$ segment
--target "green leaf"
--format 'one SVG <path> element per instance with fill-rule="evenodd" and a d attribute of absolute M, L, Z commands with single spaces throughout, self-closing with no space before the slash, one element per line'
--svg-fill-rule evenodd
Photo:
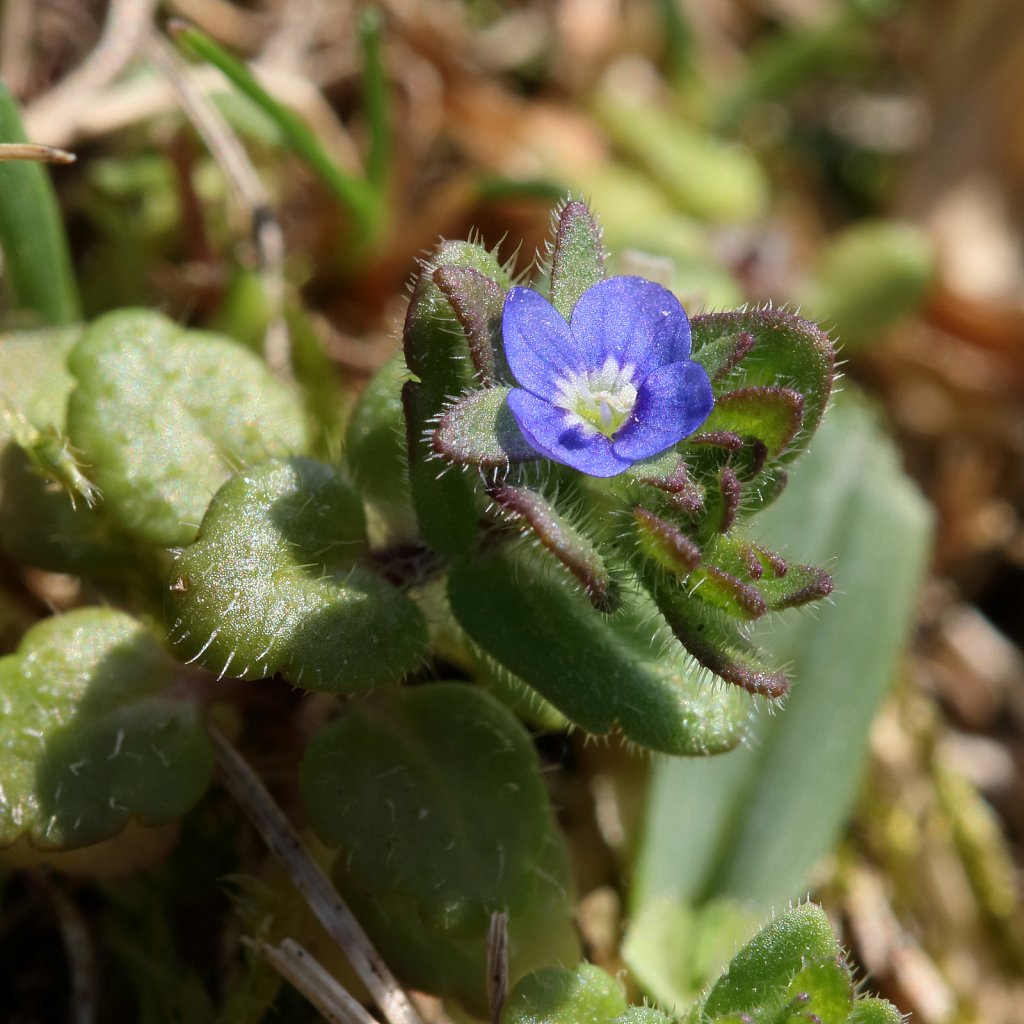
<path fill-rule="evenodd" d="M 172 566 L 165 607 L 172 638 L 182 656 L 220 674 L 255 680 L 279 672 L 292 683 L 314 691 L 353 692 L 397 679 L 414 667 L 423 655 L 427 637 L 422 615 L 412 601 L 375 573 L 354 564 L 365 546 L 363 513 L 357 494 L 329 467 L 306 459 L 269 463 L 232 478 L 213 498 L 194 543 L 185 549 Z"/>
<path fill-rule="evenodd" d="M 712 987 L 703 1003 L 703 1014 L 711 1020 L 732 1014 L 750 1013 L 782 1003 L 790 993 L 791 984 L 809 964 L 835 960 L 838 952 L 835 938 L 828 917 L 820 907 L 807 903 L 791 909 L 766 925 L 733 957 L 725 973 Z"/>
<path fill-rule="evenodd" d="M 553 306 L 568 320 L 582 293 L 605 277 L 605 253 L 601 238 L 601 230 L 586 203 L 570 199 L 563 207 L 558 218 L 551 261 L 551 297 Z"/>
<path fill-rule="evenodd" d="M 169 547 L 191 542 L 211 495 L 239 468 L 271 458 L 303 453 L 307 443 L 304 411 L 295 394 L 266 369 L 254 355 L 230 340 L 203 332 L 185 331 L 160 314 L 142 310 L 125 310 L 105 315 L 89 326 L 70 355 L 69 365 L 78 383 L 68 405 L 68 434 L 81 453 L 109 508 L 130 534 L 149 543 Z"/>
<path fill-rule="evenodd" d="M 346 434 L 345 459 L 348 468 L 363 494 L 371 500 L 392 503 L 408 502 L 408 484 L 406 472 L 407 452 L 401 396 L 402 384 L 409 376 L 401 353 L 396 353 L 370 380 L 360 395 L 349 422 Z"/>
<path fill-rule="evenodd" d="M 54 191 L 45 168 L 35 161 L 0 161 L 0 243 L 4 256 L 4 273 L 14 308 L 27 310 L 37 315 L 43 324 L 71 324 L 80 318 L 79 300 L 67 241 Z M 0 82 L 0 142 L 25 142 L 17 105 L 7 88 Z"/>
<path fill-rule="evenodd" d="M 123 574 L 135 560 L 132 545 L 100 509 L 89 508 L 83 500 L 73 504 L 63 486 L 55 486 L 41 474 L 39 462 L 46 461 L 46 451 L 25 451 L 41 444 L 78 475 L 77 484 L 94 494 L 93 484 L 80 472 L 75 453 L 66 449 L 66 403 L 75 383 L 67 367 L 67 356 L 82 334 L 82 327 L 70 327 L 0 335 L 0 541 L 10 558 L 48 570 L 108 578 Z"/>
<path fill-rule="evenodd" d="M 461 684 L 437 684 L 415 689 L 382 691 L 367 700 L 346 705 L 340 718 L 321 731 L 310 746 L 302 765 L 301 787 L 312 826 L 326 845 L 339 848 L 334 879 L 387 962 L 407 983 L 430 992 L 458 997 L 474 1013 L 486 1012 L 486 939 L 492 912 L 508 912 L 511 980 L 575 950 L 565 892 L 569 869 L 564 846 L 554 828 L 536 755 L 528 734 L 509 712 L 485 693 Z"/>
<path fill-rule="evenodd" d="M 618 588 L 601 554 L 589 538 L 579 530 L 550 502 L 538 492 L 530 488 L 510 485 L 501 485 L 489 489 L 488 493 L 510 522 L 524 525 L 535 534 L 542 544 L 579 582 L 591 603 L 600 611 L 611 612 L 619 606 Z"/>
<path fill-rule="evenodd" d="M 131 616 L 109 609 L 87 608 L 46 619 L 27 632 L 17 652 L 0 659 L 0 703 L 4 725 L 0 739 L 0 773 L 4 796 L 0 804 L 0 847 L 24 838 L 36 847 L 59 851 L 89 845 L 117 835 L 131 819 L 148 826 L 168 822 L 184 814 L 206 790 L 212 770 L 212 757 L 194 706 L 166 693 L 174 668 L 153 635 Z"/>
<path fill-rule="evenodd" d="M 703 219 L 715 222 L 749 220 L 760 215 L 767 205 L 769 194 L 768 180 L 760 165 L 750 152 L 741 146 L 715 137 L 689 124 L 672 112 L 661 110 L 649 103 L 637 103 L 605 91 L 595 109 L 599 120 L 618 148 L 647 171 L 681 209 Z"/>
<path fill-rule="evenodd" d="M 433 449 L 450 462 L 493 468 L 507 466 L 511 463 L 536 460 L 539 455 L 522 434 L 507 404 L 508 395 L 511 389 L 507 387 L 492 387 L 468 392 L 445 411 L 433 436 Z"/>
<path fill-rule="evenodd" d="M 81 336 L 82 328 L 76 326 L 54 329 L 4 333 L 0 335 L 0 407 L 5 415 L 0 415 L 0 446 L 14 436 L 17 417 L 23 417 L 39 430 L 52 430 L 62 434 L 65 426 L 67 400 L 74 386 L 74 380 L 67 368 L 68 354 Z"/>
<path fill-rule="evenodd" d="M 675 1024 L 674 1019 L 668 1016 L 660 1010 L 651 1006 L 629 1006 L 625 1013 L 614 1019 L 610 1024 Z"/>
<path fill-rule="evenodd" d="M 721 351 L 741 344 L 744 334 L 754 339 L 749 351 L 732 371 L 725 376 L 721 390 L 758 387 L 790 389 L 803 397 L 803 419 L 799 433 L 787 443 L 783 461 L 791 461 L 804 448 L 819 424 L 831 392 L 834 370 L 834 351 L 828 336 L 815 325 L 783 310 L 757 309 L 751 311 L 701 314 L 691 319 L 693 358 L 701 362 L 706 348 L 718 358 Z"/>
<path fill-rule="evenodd" d="M 769 458 L 777 458 L 784 452 L 802 425 L 804 400 L 801 394 L 788 388 L 760 386 L 737 389 L 717 397 L 712 412 L 701 428 L 701 433 L 730 432 L 744 438 L 754 438 L 764 443 Z"/>
<path fill-rule="evenodd" d="M 623 986 L 608 973 L 589 963 L 581 963 L 574 968 L 558 967 L 547 967 L 523 978 L 509 994 L 500 1017 L 500 1024 L 610 1024 L 628 1010 Z"/>
<path fill-rule="evenodd" d="M 743 739 L 750 710 L 749 698 L 737 691 L 708 684 L 680 649 L 669 644 L 657 649 L 649 639 L 657 629 L 658 613 L 639 598 L 629 600 L 620 614 L 602 618 L 579 593 L 570 589 L 523 552 L 514 561 L 499 554 L 458 563 L 449 574 L 449 596 L 453 612 L 472 640 L 575 723 L 595 735 L 604 735 L 617 727 L 628 740 L 657 751 L 681 755 L 702 755 L 729 750 Z"/>
<path fill-rule="evenodd" d="M 633 890 L 634 909 L 669 893 L 692 905 L 726 895 L 766 910 L 805 892 L 807 873 L 831 848 L 843 827 L 859 787 L 871 719 L 896 673 L 928 554 L 931 521 L 927 507 L 899 468 L 895 453 L 868 410 L 844 394 L 832 409 L 807 456 L 778 503 L 757 518 L 757 534 L 777 550 L 796 546 L 816 560 L 831 560 L 837 587 L 829 608 L 775 622 L 763 640 L 778 660 L 789 664 L 794 687 L 783 714 L 759 719 L 757 742 L 719 762 L 693 764 L 680 771 L 670 762 L 655 764 Z"/>
<path fill-rule="evenodd" d="M 874 997 L 864 997 L 855 1002 L 848 1017 L 847 1024 L 904 1024 L 905 1017 L 894 1005 L 886 1000 Z"/>
<path fill-rule="evenodd" d="M 805 965 L 791 981 L 787 993 L 786 1007 L 776 1019 L 782 1024 L 805 1024 L 810 1018 L 825 1024 L 846 1024 L 853 1002 L 852 974 L 837 952 L 832 958 Z"/>
<path fill-rule="evenodd" d="M 623 957 L 636 981 L 645 993 L 667 1008 L 681 1008 L 689 1005 L 718 975 L 742 942 L 750 938 L 760 922 L 760 915 L 732 901 L 715 901 L 699 908 L 689 907 L 672 900 L 649 901 L 638 915 L 631 917 L 622 947 Z"/>
<path fill-rule="evenodd" d="M 444 466 L 433 449 L 433 432 L 453 397 L 466 391 L 470 384 L 466 366 L 467 343 L 459 329 L 454 310 L 435 280 L 436 271 L 451 267 L 472 269 L 497 282 L 504 289 L 512 283 L 494 254 L 480 246 L 461 242 L 445 242 L 426 265 L 415 287 L 406 318 L 403 337 L 407 367 L 418 380 L 406 382 L 402 394 L 407 429 L 409 477 L 413 503 L 424 541 L 441 554 L 454 555 L 467 551 L 476 536 L 479 512 L 471 482 L 455 472 L 443 473 Z"/>
<path fill-rule="evenodd" d="M 735 622 L 721 614 L 722 610 L 733 611 L 739 618 L 742 611 L 741 598 L 733 593 L 733 605 L 727 605 L 727 582 L 721 581 L 721 590 L 716 595 L 718 605 L 692 596 L 687 589 L 669 583 L 648 572 L 647 582 L 662 614 L 678 640 L 697 662 L 723 680 L 754 694 L 776 699 L 788 693 L 790 685 L 784 672 L 771 668 L 761 651 Z"/>
<path fill-rule="evenodd" d="M 506 290 L 499 281 L 471 266 L 443 266 L 434 271 L 433 280 L 448 300 L 464 332 L 479 383 L 485 387 L 490 387 L 499 382 L 512 383 L 513 379 L 505 358 L 502 340 L 502 319 Z"/>

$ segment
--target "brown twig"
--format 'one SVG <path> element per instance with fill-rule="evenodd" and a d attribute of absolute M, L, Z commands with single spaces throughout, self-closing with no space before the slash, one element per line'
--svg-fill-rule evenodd
<path fill-rule="evenodd" d="M 270 849 L 279 860 L 311 909 L 340 948 L 373 996 L 389 1024 L 423 1024 L 419 1014 L 323 870 L 306 848 L 298 834 L 244 758 L 214 726 L 209 731 L 217 763 L 225 785 Z"/>
<path fill-rule="evenodd" d="M 55 164 L 69 164 L 75 162 L 76 158 L 75 154 L 59 148 L 37 144 L 25 143 L 2 143 L 0 147 L 0 162 L 13 161 L 36 161 Z"/>
<path fill-rule="evenodd" d="M 245 940 L 263 955 L 279 973 L 301 993 L 327 1021 L 339 1024 L 379 1024 L 359 1002 L 326 970 L 312 954 L 296 941 L 286 937 L 277 947 L 261 941 Z"/>

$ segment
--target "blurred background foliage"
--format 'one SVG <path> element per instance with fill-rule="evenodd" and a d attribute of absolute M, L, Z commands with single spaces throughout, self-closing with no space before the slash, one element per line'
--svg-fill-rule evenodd
<path fill-rule="evenodd" d="M 789 837 L 772 855 L 784 861 L 814 851 L 780 890 L 759 891 L 756 839 L 719 864 L 716 891 L 769 902 L 802 895 L 806 871 L 869 986 L 925 1024 L 1017 1023 L 1024 1003 L 1024 933 L 1020 897 L 1024 834 L 1024 358 L 1024 13 L 1018 0 L 383 0 L 372 8 L 347 0 L 5 0 L 0 6 L 0 70 L 31 140 L 73 148 L 79 163 L 53 172 L 85 315 L 136 304 L 260 345 L 268 316 L 252 234 L 253 211 L 219 170 L 162 74 L 134 52 L 119 24 L 182 17 L 203 34 L 181 37 L 197 76 L 253 159 L 284 238 L 285 307 L 299 376 L 323 416 L 322 451 L 340 450 L 343 409 L 394 352 L 411 268 L 437 240 L 477 233 L 525 273 L 548 234 L 548 208 L 569 190 L 592 199 L 620 272 L 639 273 L 675 287 L 691 312 L 773 301 L 820 321 L 840 340 L 847 391 L 867 394 L 834 413 L 819 441 L 849 473 L 831 484 L 849 507 L 876 507 L 876 608 L 862 608 L 863 635 L 838 639 L 809 671 L 839 678 L 807 730 L 842 729 L 844 696 L 865 678 L 857 656 L 879 644 L 893 602 L 917 624 L 874 729 L 853 823 L 807 841 L 786 790 L 768 792 Z M 144 1020 L 259 1019 L 239 998 L 214 1017 L 220 924 L 193 950 L 176 935 L 226 911 L 216 872 L 236 871 L 239 855 L 211 796 L 162 873 L 111 890 L 84 890 L 76 910 L 57 883 L 19 879 L 3 888 L 0 971 L 7 1002 L 59 1020 L 67 996 L 58 943 L 83 927 L 99 931 L 142 1002 Z M 731 785 L 746 792 L 779 745 L 770 735 L 734 758 L 724 787 L 703 792 L 695 771 L 720 765 L 652 766 L 619 749 L 555 735 L 538 740 L 549 763 L 566 769 L 548 780 L 573 850 L 587 954 L 611 970 L 664 946 L 658 927 L 685 930 L 687 914 L 716 914 L 715 903 L 654 909 L 670 919 L 622 936 L 658 871 L 657 814 L 641 798 L 653 776 L 653 802 L 691 800 L 690 835 L 665 842 L 693 842 Z M 31 620 L 84 600 L 75 579 L 6 565 L 0 638 L 6 654 Z M 257 695 L 252 719 L 269 737 L 260 767 L 271 782 L 314 727 L 317 698 L 282 729 L 268 691 L 263 722 Z M 929 510 L 900 478 L 896 485 L 915 524 L 909 554 L 873 489 L 898 470 L 875 439 L 882 422 Z M 817 624 L 809 613 L 768 642 L 797 664 Z M 837 571 L 838 602 L 858 599 L 858 576 Z M 694 901 L 709 881 L 674 879 L 674 895 Z M 917 587 L 929 519 L 935 536 L 927 578 Z M 55 319 L 74 319 L 76 300 L 57 289 Z M 237 904 L 256 921 L 266 897 L 244 892 Z M 210 63 L 230 71 L 228 52 L 246 63 L 230 84 Z M 822 538 L 802 558 L 842 557 Z M 845 763 L 851 801 L 860 754 Z M 312 129 L 305 135 L 268 95 Z"/>

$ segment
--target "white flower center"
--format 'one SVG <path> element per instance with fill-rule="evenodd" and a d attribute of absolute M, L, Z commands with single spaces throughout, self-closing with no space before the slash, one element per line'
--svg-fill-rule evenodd
<path fill-rule="evenodd" d="M 559 394 L 552 403 L 570 413 L 568 419 L 571 425 L 582 427 L 586 433 L 601 433 L 611 439 L 631 416 L 637 397 L 637 389 L 633 382 L 634 366 L 620 366 L 614 356 L 609 356 L 599 370 L 586 371 L 575 376 L 558 380 L 556 384 Z"/>

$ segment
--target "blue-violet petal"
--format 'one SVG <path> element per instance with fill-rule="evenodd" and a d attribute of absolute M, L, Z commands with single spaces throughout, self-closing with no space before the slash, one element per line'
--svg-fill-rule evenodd
<path fill-rule="evenodd" d="M 630 422 L 622 428 L 613 441 L 613 450 L 616 455 L 631 462 L 656 454 L 672 446 L 698 429 L 711 412 L 714 403 L 710 380 L 704 368 L 693 360 L 667 364 L 656 369 L 640 386 Z"/>
<path fill-rule="evenodd" d="M 566 321 L 542 295 L 529 289 L 517 287 L 510 290 L 505 301 L 502 324 L 504 350 L 507 363 L 519 385 L 538 397 L 551 400 L 558 396 L 556 381 L 576 376 L 587 365 Z"/>
<path fill-rule="evenodd" d="M 600 367 L 610 354 L 620 366 L 631 365 L 636 368 L 637 379 L 642 380 L 660 365 L 688 360 L 691 349 L 691 335 L 688 317 L 676 296 L 660 285 L 639 277 L 621 276 L 606 279 L 586 290 L 572 312 L 570 323 L 575 342 L 585 354 L 586 366 Z"/>
<path fill-rule="evenodd" d="M 608 477 L 617 475 L 627 469 L 633 460 L 618 457 L 612 449 L 612 442 L 601 433 L 585 431 L 582 427 L 569 424 L 568 415 L 564 409 L 554 406 L 524 390 L 515 388 L 508 395 L 508 404 L 517 424 L 529 443 L 541 454 L 553 460 L 595 477 Z"/>

